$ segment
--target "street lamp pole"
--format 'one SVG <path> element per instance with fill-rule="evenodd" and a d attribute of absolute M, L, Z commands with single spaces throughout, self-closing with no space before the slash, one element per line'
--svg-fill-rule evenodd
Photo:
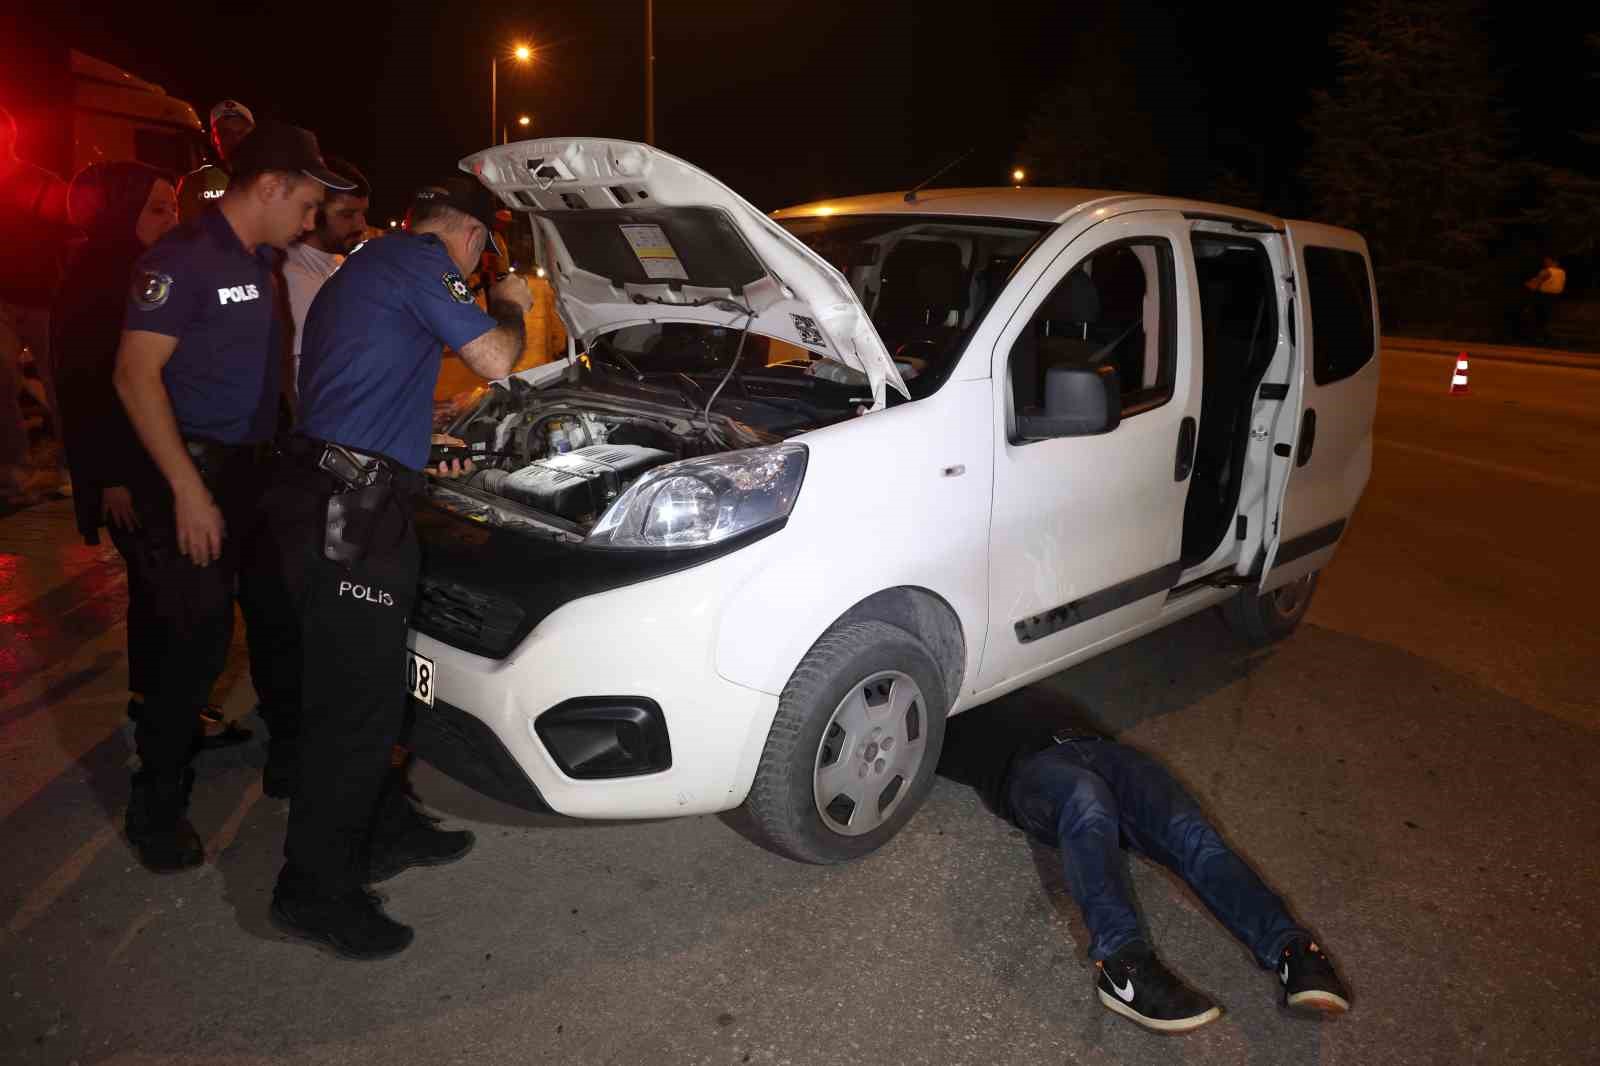
<path fill-rule="evenodd" d="M 531 49 L 525 45 L 517 45 L 510 57 L 491 56 L 491 133 L 490 140 L 491 144 L 498 143 L 494 140 L 496 133 L 501 132 L 498 121 L 497 108 L 497 79 L 498 65 L 507 58 L 511 58 L 521 62 L 527 62 L 531 56 Z"/>
<path fill-rule="evenodd" d="M 654 70 L 655 66 L 653 24 L 653 0 L 646 0 L 646 133 L 645 140 L 647 144 L 654 145 L 655 139 Z"/>

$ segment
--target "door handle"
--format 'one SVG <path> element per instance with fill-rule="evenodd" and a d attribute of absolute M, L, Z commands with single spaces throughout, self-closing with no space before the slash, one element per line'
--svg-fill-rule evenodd
<path fill-rule="evenodd" d="M 1314 409 L 1308 409 L 1304 412 L 1296 459 L 1296 467 L 1303 467 L 1310 459 L 1314 448 L 1316 433 L 1316 414 Z"/>
<path fill-rule="evenodd" d="M 1180 425 L 1175 466 L 1175 481 L 1180 482 L 1185 481 L 1192 471 L 1195 455 L 1197 429 L 1196 420 L 1192 417 L 1185 417 Z"/>

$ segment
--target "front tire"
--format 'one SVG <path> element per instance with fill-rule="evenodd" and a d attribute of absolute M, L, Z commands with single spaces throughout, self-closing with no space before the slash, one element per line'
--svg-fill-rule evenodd
<path fill-rule="evenodd" d="M 784 690 L 746 804 L 759 833 L 773 849 L 798 861 L 834 865 L 863 856 L 882 846 L 909 821 L 932 787 L 949 703 L 942 674 L 929 650 L 910 633 L 882 621 L 863 621 L 834 626 L 807 652 Z"/>
<path fill-rule="evenodd" d="M 1306 614 L 1317 583 L 1318 573 L 1314 573 L 1262 595 L 1253 586 L 1240 589 L 1233 599 L 1221 605 L 1224 617 L 1235 634 L 1252 646 L 1263 647 L 1284 639 L 1294 631 Z"/>

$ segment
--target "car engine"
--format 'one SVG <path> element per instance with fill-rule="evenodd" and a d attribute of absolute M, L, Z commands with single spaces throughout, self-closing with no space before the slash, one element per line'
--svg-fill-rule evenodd
<path fill-rule="evenodd" d="M 651 469 L 676 460 L 771 442 L 771 435 L 717 415 L 707 424 L 701 414 L 676 405 L 582 389 L 530 387 L 516 378 L 494 386 L 470 409 L 440 430 L 465 442 L 479 470 L 463 481 L 437 487 L 448 494 L 464 488 L 470 495 L 508 501 L 583 529 L 591 526 L 632 482 Z M 474 512 L 487 521 L 498 522 L 506 515 L 491 508 Z"/>

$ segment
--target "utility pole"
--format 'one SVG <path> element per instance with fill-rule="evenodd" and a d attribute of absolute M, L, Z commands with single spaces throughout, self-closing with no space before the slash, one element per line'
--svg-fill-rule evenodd
<path fill-rule="evenodd" d="M 654 69 L 655 65 L 653 23 L 653 0 L 646 0 L 646 131 L 645 140 L 647 144 L 654 145 L 655 136 Z"/>

